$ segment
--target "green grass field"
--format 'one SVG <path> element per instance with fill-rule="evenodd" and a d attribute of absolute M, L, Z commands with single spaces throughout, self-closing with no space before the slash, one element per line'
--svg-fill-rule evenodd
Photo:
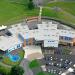
<path fill-rule="evenodd" d="M 56 75 L 56 74 L 45 72 L 42 71 L 37 74 L 38 75 Z"/>
<path fill-rule="evenodd" d="M 75 25 L 75 2 L 53 2 L 55 3 L 50 3 L 45 6 L 49 8 L 43 8 L 43 13 L 42 14 L 43 16 L 47 16 L 61 21 L 66 22 L 66 23 Z"/>
<path fill-rule="evenodd" d="M 52 7 L 56 6 L 61 8 L 70 13 L 73 15 L 75 15 L 75 2 L 53 2 L 55 3 L 50 3 L 46 6 Z"/>
<path fill-rule="evenodd" d="M 30 10 L 28 10 L 26 4 L 27 6 L 27 1 L 29 0 L 15 0 L 15 1 L 20 3 L 15 3 L 14 1 L 14 3 L 10 1 L 12 0 L 0 0 L 0 25 L 5 24 L 9 25 L 10 24 L 17 22 L 25 18 L 25 17 L 32 16 L 37 16 L 39 11 L 39 10 L 35 8 L 36 9 Z M 21 3 L 23 3 L 24 4 L 25 1 L 25 4 L 25 5 L 20 4 Z M 23 1 L 24 1 L 24 2 L 23 2 Z"/>
<path fill-rule="evenodd" d="M 75 17 L 72 15 L 67 14 L 67 12 L 66 11 L 62 11 L 58 12 L 54 10 L 47 8 L 43 8 L 43 11 L 42 16 L 47 16 L 54 19 L 65 22 L 66 23 L 70 24 L 75 25 Z"/>
<path fill-rule="evenodd" d="M 14 0 L 12 1 L 14 2 L 10 2 L 13 0 L 2 0 L 0 2 L 0 25 L 4 24 L 5 25 L 10 25 L 17 22 L 21 21 L 27 17 L 33 16 L 37 16 L 39 13 L 39 8 L 36 8 L 32 10 L 28 10 L 27 7 L 28 0 Z M 42 16 L 47 16 L 61 21 L 65 22 L 69 24 L 75 25 L 75 2 L 53 2 L 55 3 L 50 3 L 43 7 L 51 7 L 49 8 L 43 8 L 43 11 Z M 57 7 L 61 9 L 61 10 L 58 11 L 54 9 L 49 9 L 51 8 L 55 8 L 53 7 Z"/>
<path fill-rule="evenodd" d="M 32 60 L 29 64 L 29 66 L 31 69 L 34 68 L 39 67 L 40 66 L 39 62 L 35 59 L 36 60 Z"/>

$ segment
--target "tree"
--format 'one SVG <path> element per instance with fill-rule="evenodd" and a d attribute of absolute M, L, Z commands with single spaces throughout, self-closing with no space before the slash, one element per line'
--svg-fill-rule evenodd
<path fill-rule="evenodd" d="M 20 66 L 13 66 L 11 69 L 10 75 L 23 75 L 24 71 L 22 67 Z"/>
<path fill-rule="evenodd" d="M 29 0 L 28 5 L 28 9 L 32 10 L 32 8 L 33 10 L 35 6 L 34 5 L 33 0 Z"/>

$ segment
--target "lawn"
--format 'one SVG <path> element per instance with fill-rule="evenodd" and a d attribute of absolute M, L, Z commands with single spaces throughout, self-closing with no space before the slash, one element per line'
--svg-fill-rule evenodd
<path fill-rule="evenodd" d="M 9 67 L 5 65 L 2 65 L 4 64 L 0 62 L 0 73 L 2 73 L 4 75 L 8 75 L 10 73 L 11 67 Z"/>
<path fill-rule="evenodd" d="M 40 72 L 36 75 L 45 75 L 45 73 L 44 72 Z"/>
<path fill-rule="evenodd" d="M 45 72 L 42 71 L 37 74 L 38 75 L 54 75 L 56 74 Z"/>
<path fill-rule="evenodd" d="M 4 24 L 5 25 L 10 25 L 14 23 L 20 22 L 21 21 L 27 17 L 36 16 L 38 16 L 39 12 L 39 8 L 36 8 L 32 10 L 28 10 L 27 7 L 28 0 L 12 0 L 14 1 L 10 0 L 1 0 L 0 3 L 0 25 Z M 75 25 L 75 2 L 53 2 L 55 3 L 50 3 L 46 5 L 46 7 L 50 7 L 50 8 L 43 8 L 43 11 L 42 16 L 47 16 L 61 21 L 65 22 L 69 24 Z M 51 8 L 55 8 L 53 7 L 58 7 L 62 9 L 59 11 L 53 9 L 49 9 Z"/>
<path fill-rule="evenodd" d="M 25 52 L 23 50 L 19 50 L 21 51 L 18 51 L 18 55 L 20 56 L 20 60 L 16 62 L 13 62 L 9 59 L 11 58 L 5 57 L 7 56 L 4 57 L 2 62 L 7 65 L 14 66 L 15 65 L 19 65 L 22 60 L 24 57 Z"/>
<path fill-rule="evenodd" d="M 56 11 L 52 9 L 47 8 L 43 8 L 43 11 L 42 16 L 47 16 L 54 19 L 62 21 L 66 23 L 75 25 L 75 17 L 72 16 L 66 13 L 68 12 L 61 10 L 59 11 L 61 12 Z"/>
<path fill-rule="evenodd" d="M 43 8 L 42 16 L 46 16 L 54 18 L 58 17 L 57 12 L 51 9 L 47 8 Z"/>
<path fill-rule="evenodd" d="M 53 2 L 55 3 L 50 3 L 45 6 L 49 8 L 45 8 L 44 6 L 42 16 L 47 16 L 55 19 L 58 20 L 62 21 L 69 24 L 75 25 L 75 2 Z"/>
<path fill-rule="evenodd" d="M 4 24 L 5 25 L 9 25 L 17 22 L 20 21 L 26 17 L 31 16 L 37 16 L 39 11 L 39 10 L 40 9 L 36 8 L 32 10 L 28 10 L 27 7 L 27 1 L 29 0 L 17 0 L 15 1 L 18 3 L 12 2 L 11 1 L 11 0 L 0 0 L 0 25 Z M 24 4 L 25 1 L 25 6 Z M 14 2 L 15 0 L 13 0 Z"/>
<path fill-rule="evenodd" d="M 31 69 L 34 68 L 39 67 L 40 66 L 39 62 L 35 59 L 36 60 L 32 60 L 29 64 L 29 66 Z"/>
<path fill-rule="evenodd" d="M 46 6 L 52 7 L 56 6 L 61 8 L 70 13 L 73 15 L 75 15 L 75 2 L 53 2 L 55 3 L 50 3 Z"/>

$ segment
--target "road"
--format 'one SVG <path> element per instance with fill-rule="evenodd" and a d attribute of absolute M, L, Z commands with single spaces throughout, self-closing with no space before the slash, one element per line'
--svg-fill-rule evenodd
<path fill-rule="evenodd" d="M 28 67 L 28 62 L 29 64 L 28 60 L 24 59 L 21 63 L 21 64 L 19 65 L 23 67 L 25 72 L 24 75 L 33 75 L 33 74 L 32 70 Z"/>

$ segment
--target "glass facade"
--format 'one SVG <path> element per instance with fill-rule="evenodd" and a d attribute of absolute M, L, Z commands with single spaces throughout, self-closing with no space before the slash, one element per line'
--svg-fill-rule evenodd
<path fill-rule="evenodd" d="M 64 36 L 60 36 L 60 40 L 64 40 L 69 41 L 73 39 L 70 37 Z"/>

